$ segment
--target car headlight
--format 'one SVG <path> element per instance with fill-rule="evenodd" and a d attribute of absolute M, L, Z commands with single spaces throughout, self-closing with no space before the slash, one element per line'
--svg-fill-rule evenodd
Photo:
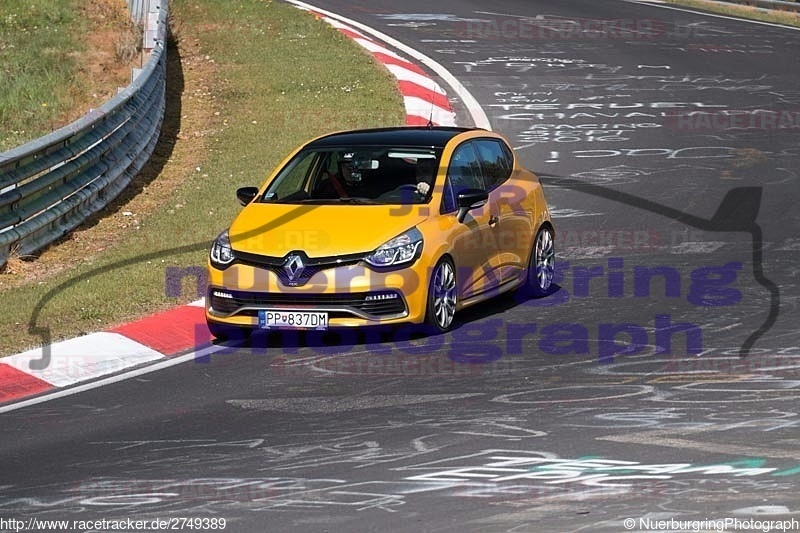
<path fill-rule="evenodd" d="M 233 262 L 235 258 L 231 247 L 228 229 L 225 230 L 215 239 L 211 247 L 210 254 L 210 261 L 214 267 L 224 269 Z"/>
<path fill-rule="evenodd" d="M 423 237 L 420 231 L 416 228 L 412 228 L 383 244 L 365 258 L 366 262 L 374 266 L 381 267 L 386 267 L 410 262 L 416 259 L 421 253 L 423 241 Z"/>

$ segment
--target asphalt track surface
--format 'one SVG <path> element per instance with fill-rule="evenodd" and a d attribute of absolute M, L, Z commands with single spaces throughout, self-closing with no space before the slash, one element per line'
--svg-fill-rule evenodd
<path fill-rule="evenodd" d="M 443 65 L 477 98 L 494 128 L 509 137 L 523 163 L 542 177 L 556 226 L 560 265 L 557 292 L 542 301 L 505 297 L 460 314 L 460 326 L 448 336 L 387 342 L 375 332 L 336 340 L 308 338 L 298 349 L 272 337 L 119 383 L 3 414 L 0 442 L 0 518 L 90 520 L 196 518 L 225 518 L 227 531 L 642 531 L 667 521 L 660 530 L 691 531 L 689 520 L 730 520 L 727 531 L 753 529 L 753 521 L 786 520 L 800 530 L 800 420 L 797 262 L 800 133 L 781 127 L 800 110 L 800 31 L 621 1 L 584 1 L 404 2 L 382 1 L 315 4 L 377 29 L 417 49 Z M 734 130 L 730 110 L 754 127 Z M 465 108 L 455 103 L 462 124 L 470 120 Z M 661 271 L 648 285 L 636 276 Z M 606 21 L 626 20 L 623 32 Z"/>

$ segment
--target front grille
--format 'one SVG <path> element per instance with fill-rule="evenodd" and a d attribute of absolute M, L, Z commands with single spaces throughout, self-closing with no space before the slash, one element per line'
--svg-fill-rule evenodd
<path fill-rule="evenodd" d="M 238 251 L 234 251 L 235 261 L 239 263 L 272 271 L 280 280 L 284 286 L 302 286 L 317 273 L 327 269 L 354 265 L 360 262 L 366 254 L 353 254 L 336 257 L 328 257 L 310 258 L 301 252 L 294 252 L 282 257 L 262 255 Z M 301 256 L 304 264 L 304 271 L 295 279 L 291 281 L 284 266 L 289 257 L 294 254 Z"/>
<path fill-rule="evenodd" d="M 407 312 L 404 299 L 398 291 L 377 291 L 335 294 L 289 294 L 234 291 L 212 288 L 208 293 L 209 305 L 216 314 L 228 316 L 238 314 L 256 316 L 258 309 L 272 308 L 310 309 L 330 312 L 332 317 L 357 316 L 364 318 L 383 318 L 391 316 L 401 316 Z M 220 294 L 231 296 L 231 298 L 220 296 Z M 397 296 L 391 298 L 386 296 Z"/>

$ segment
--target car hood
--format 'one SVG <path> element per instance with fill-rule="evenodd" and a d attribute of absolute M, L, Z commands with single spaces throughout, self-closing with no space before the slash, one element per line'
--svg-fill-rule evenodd
<path fill-rule="evenodd" d="M 367 205 L 305 205 L 250 203 L 231 224 L 229 232 L 232 248 L 237 251 L 269 256 L 282 257 L 292 251 L 302 250 L 310 257 L 338 256 L 372 251 L 387 241 L 416 225 L 428 217 L 419 213 L 429 206 Z"/>

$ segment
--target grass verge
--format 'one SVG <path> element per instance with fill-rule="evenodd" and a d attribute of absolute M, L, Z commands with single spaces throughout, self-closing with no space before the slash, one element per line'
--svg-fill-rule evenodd
<path fill-rule="evenodd" d="M 82 50 L 81 42 L 77 39 L 79 20 L 76 0 L 5 0 L 0 19 L 0 109 L 0 151 L 4 151 L 32 138 L 48 133 L 60 114 L 74 105 L 69 94 L 58 89 L 74 82 L 75 62 L 69 51 Z"/>
<path fill-rule="evenodd" d="M 4 0 L 0 12 L 0 152 L 4 151 L 46 134 L 78 118 L 114 95 L 117 87 L 127 85 L 130 80 L 130 67 L 139 63 L 135 44 L 124 45 L 124 39 L 138 34 L 123 0 Z"/>
<path fill-rule="evenodd" d="M 695 8 L 716 13 L 755 20 L 780 24 L 797 27 L 800 27 L 800 14 L 788 11 L 768 10 L 749 6 L 702 0 L 666 0 L 667 3 L 677 5 Z"/>
<path fill-rule="evenodd" d="M 166 295 L 167 268 L 204 268 L 209 242 L 228 225 L 239 208 L 233 193 L 238 186 L 260 184 L 268 172 L 299 143 L 331 130 L 403 124 L 403 104 L 393 78 L 356 44 L 320 20 L 289 5 L 260 0 L 173 0 L 170 5 L 173 36 L 168 50 L 168 113 L 154 159 L 125 197 L 66 241 L 50 249 L 36 261 L 34 278 L 6 279 L 0 295 L 5 311 L 0 318 L 0 354 L 7 355 L 41 343 L 42 337 L 28 333 L 33 311 L 37 311 L 35 326 L 49 330 L 53 341 L 103 329 L 198 298 L 197 287 L 187 281 L 181 296 Z"/>

